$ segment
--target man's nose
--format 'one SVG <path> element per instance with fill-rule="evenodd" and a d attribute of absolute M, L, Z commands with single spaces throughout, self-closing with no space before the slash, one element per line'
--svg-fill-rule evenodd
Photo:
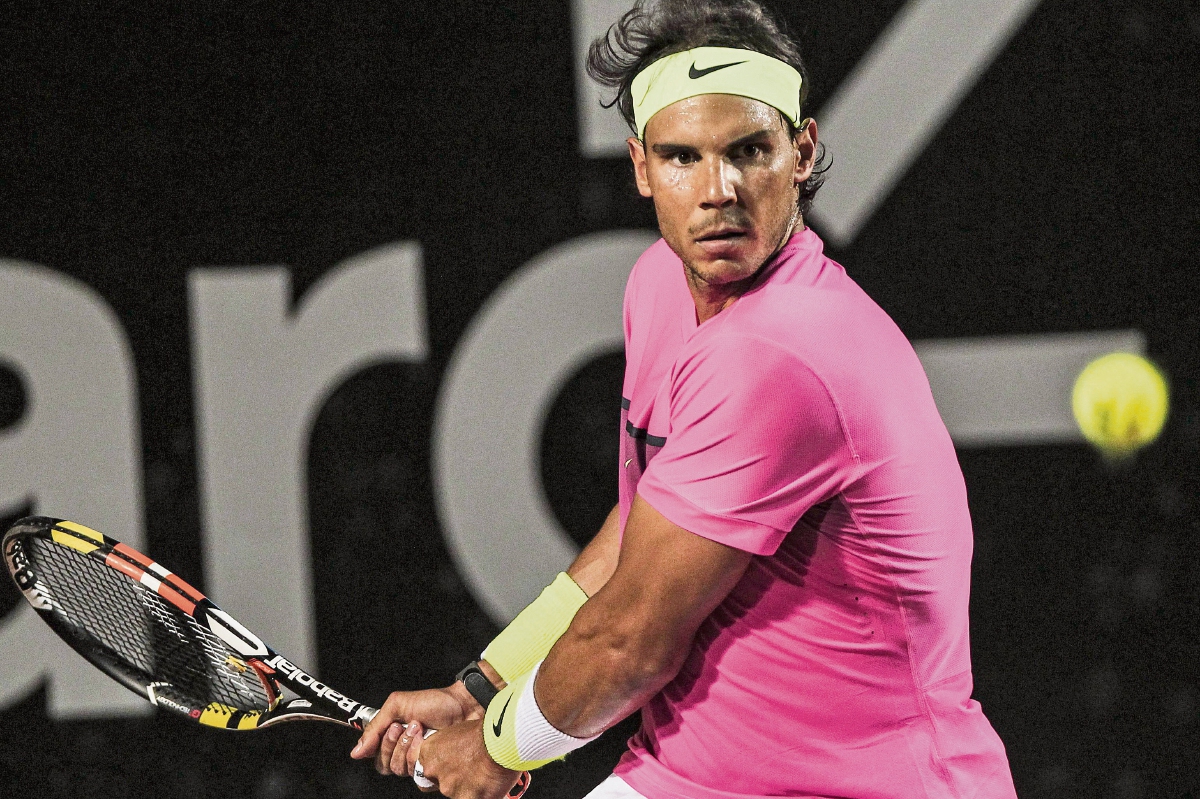
<path fill-rule="evenodd" d="M 701 205 L 705 207 L 720 208 L 736 203 L 737 199 L 736 184 L 736 169 L 723 158 L 713 159 L 705 171 L 703 194 Z"/>

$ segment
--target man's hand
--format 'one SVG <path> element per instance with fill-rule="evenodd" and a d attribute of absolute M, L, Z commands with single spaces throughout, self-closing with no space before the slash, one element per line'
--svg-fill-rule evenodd
<path fill-rule="evenodd" d="M 394 692 L 387 699 L 376 716 L 367 726 L 351 754 L 355 760 L 375 756 L 375 767 L 380 774 L 411 775 L 410 763 L 406 760 L 406 752 L 415 739 L 420 740 L 420 727 L 443 730 L 467 719 L 482 718 L 484 710 L 461 683 L 457 682 L 446 688 L 407 692 Z"/>
<path fill-rule="evenodd" d="M 476 717 L 439 732 L 424 740 L 419 731 L 408 748 L 407 766 L 410 771 L 419 758 L 425 777 L 435 782 L 436 788 L 423 790 L 437 790 L 451 799 L 503 799 L 516 783 L 521 773 L 499 766 L 487 752 L 483 735 L 483 718 Z"/>

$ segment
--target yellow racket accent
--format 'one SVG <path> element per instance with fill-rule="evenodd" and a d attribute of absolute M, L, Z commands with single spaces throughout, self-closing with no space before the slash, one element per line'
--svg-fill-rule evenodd
<path fill-rule="evenodd" d="M 227 728 L 233 714 L 237 712 L 235 708 L 219 703 L 214 703 L 209 704 L 202 712 L 198 720 L 202 724 L 213 727 L 222 728 Z"/>
<path fill-rule="evenodd" d="M 88 527 L 69 521 L 61 521 L 51 531 L 52 540 L 61 545 L 69 547 L 86 554 L 98 549 L 104 541 L 104 535 Z M 73 533 L 64 532 L 57 527 L 65 528 Z M 92 543 L 83 539 L 91 539 Z"/>
<path fill-rule="evenodd" d="M 78 533 L 99 543 L 103 543 L 105 537 L 101 533 L 93 529 L 71 521 L 64 520 L 55 525 Z"/>
<path fill-rule="evenodd" d="M 245 714 L 238 722 L 237 729 L 242 730 L 249 730 L 257 727 L 261 719 L 262 713 L 258 711 L 253 711 Z"/>

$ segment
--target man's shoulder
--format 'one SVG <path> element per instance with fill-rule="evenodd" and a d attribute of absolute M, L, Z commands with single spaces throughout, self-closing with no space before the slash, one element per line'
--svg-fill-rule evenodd
<path fill-rule="evenodd" d="M 765 292 L 753 305 L 747 303 L 745 316 L 740 321 L 747 327 L 799 345 L 825 349 L 843 342 L 848 344 L 860 337 L 853 335 L 856 331 L 862 336 L 875 337 L 899 332 L 892 318 L 851 279 L 843 275 L 839 280 L 813 286 L 783 286 Z"/>
<path fill-rule="evenodd" d="M 773 342 L 800 355 L 824 353 L 861 345 L 864 340 L 899 335 L 899 331 L 887 313 L 851 280 L 843 274 L 834 279 L 811 285 L 786 284 L 767 287 L 733 306 L 725 325 L 713 333 L 731 338 L 756 337 Z"/>
<path fill-rule="evenodd" d="M 767 351 L 786 352 L 792 363 L 812 373 L 823 383 L 834 386 L 848 382 L 856 383 L 866 374 L 895 370 L 915 358 L 910 343 L 888 314 L 839 269 L 839 273 L 814 284 L 768 286 L 764 291 L 732 305 L 728 318 L 708 332 L 707 340 L 693 342 L 711 353 L 722 352 L 727 359 L 739 353 L 750 361 L 763 360 L 759 355 Z"/>

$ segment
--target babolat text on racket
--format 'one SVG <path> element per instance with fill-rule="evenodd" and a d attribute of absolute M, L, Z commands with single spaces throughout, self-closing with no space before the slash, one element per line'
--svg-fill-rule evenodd
<path fill-rule="evenodd" d="M 212 727 L 228 730 L 254 730 L 293 720 L 325 720 L 361 730 L 378 712 L 324 684 L 276 652 L 262 640 L 185 581 L 137 551 L 82 524 L 48 517 L 27 517 L 11 526 L 0 543 L 8 570 L 28 602 L 61 638 L 95 666 L 155 705 Z M 509 796 L 520 797 L 530 780 L 525 772 Z M 424 788 L 434 783 L 415 777 Z"/>

